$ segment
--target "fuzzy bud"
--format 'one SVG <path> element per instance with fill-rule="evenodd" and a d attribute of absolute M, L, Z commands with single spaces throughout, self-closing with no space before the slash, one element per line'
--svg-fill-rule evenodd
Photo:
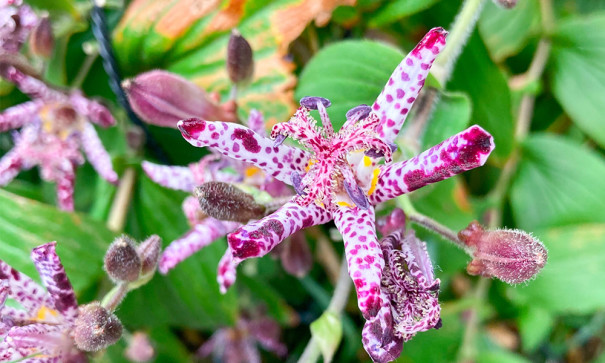
<path fill-rule="evenodd" d="M 547 260 L 547 252 L 545 246 L 537 239 L 524 231 L 504 229 L 500 230 L 486 230 L 476 221 L 472 221 L 469 226 L 458 233 L 458 237 L 470 248 L 473 254 L 473 260 L 467 265 L 467 272 L 472 275 L 480 275 L 486 277 L 495 277 L 510 284 L 521 283 L 534 277 L 544 266 Z"/>
<path fill-rule="evenodd" d="M 236 84 L 248 82 L 252 77 L 254 70 L 254 64 L 252 50 L 250 45 L 246 39 L 235 29 L 233 29 L 227 47 L 227 68 L 228 74 L 232 82 Z"/>
<path fill-rule="evenodd" d="M 124 353 L 127 359 L 134 362 L 146 362 L 151 361 L 155 354 L 154 349 L 149 340 L 148 336 L 144 333 L 139 331 L 134 333 L 129 341 L 128 346 Z"/>
<path fill-rule="evenodd" d="M 141 274 L 146 275 L 154 272 L 157 267 L 161 250 L 162 244 L 161 238 L 156 235 L 152 235 L 140 244 L 137 247 L 137 252 L 141 262 Z"/>
<path fill-rule="evenodd" d="M 124 235 L 117 238 L 109 247 L 104 259 L 104 267 L 107 273 L 112 280 L 117 283 L 122 282 L 134 282 L 139 278 L 141 271 L 142 263 L 138 253 L 137 252 L 137 248 L 133 240 Z"/>
<path fill-rule="evenodd" d="M 234 221 L 242 223 L 246 223 L 250 220 L 263 218 L 266 210 L 265 206 L 256 203 L 253 197 L 231 184 L 217 181 L 212 181 L 203 184 L 195 189 L 194 194 L 198 199 L 201 209 L 209 216 L 219 220 L 228 221 Z"/>
<path fill-rule="evenodd" d="M 237 120 L 236 112 L 231 105 L 222 106 L 213 100 L 200 88 L 195 84 L 178 75 L 166 71 L 154 70 L 139 75 L 132 79 L 124 80 L 123 86 L 132 107 L 136 114 L 148 123 L 159 126 L 176 128 L 178 120 L 195 117 L 213 121 L 233 122 Z"/>
<path fill-rule="evenodd" d="M 41 57 L 48 58 L 52 56 L 53 51 L 55 42 L 50 21 L 48 16 L 43 16 L 39 22 L 30 34 L 29 43 L 30 48 L 33 54 Z"/>
<path fill-rule="evenodd" d="M 493 0 L 495 4 L 507 9 L 511 9 L 515 7 L 518 1 L 519 0 Z"/>
<path fill-rule="evenodd" d="M 122 334 L 122 325 L 119 319 L 113 314 L 103 307 L 97 302 L 96 302 L 79 307 L 79 314 L 74 324 L 73 333 L 74 341 L 79 350 L 91 352 L 106 348 L 119 340 Z"/>

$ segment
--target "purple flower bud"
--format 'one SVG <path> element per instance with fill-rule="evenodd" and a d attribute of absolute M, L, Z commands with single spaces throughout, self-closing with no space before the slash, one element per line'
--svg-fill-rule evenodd
<path fill-rule="evenodd" d="M 236 84 L 247 82 L 251 79 L 254 72 L 254 63 L 252 50 L 247 40 L 241 35 L 237 29 L 233 29 L 227 47 L 227 68 L 228 74 L 232 82 Z"/>
<path fill-rule="evenodd" d="M 179 120 L 197 117 L 206 120 L 219 120 L 227 122 L 237 121 L 237 115 L 229 103 L 222 106 L 215 102 L 198 86 L 182 77 L 167 71 L 155 70 L 143 73 L 134 78 L 123 82 L 123 86 L 134 111 L 145 121 L 158 126 L 175 128 Z"/>
<path fill-rule="evenodd" d="M 46 58 L 51 58 L 54 48 L 54 38 L 50 21 L 48 16 L 43 16 L 39 22 L 30 34 L 29 42 L 29 46 L 32 53 L 38 56 Z"/>
<path fill-rule="evenodd" d="M 518 1 L 519 0 L 493 0 L 495 4 L 507 9 L 511 9 L 515 7 Z"/>
<path fill-rule="evenodd" d="M 511 284 L 521 283 L 534 277 L 544 266 L 547 260 L 547 250 L 540 241 L 524 231 L 507 229 L 497 230 L 486 230 L 476 221 L 472 221 L 467 228 L 460 231 L 458 236 L 473 252 L 473 260 L 467 265 L 467 272 L 472 275 L 480 275 L 486 277 L 494 277 Z"/>
<path fill-rule="evenodd" d="M 141 363 L 150 361 L 155 355 L 155 351 L 149 340 L 149 337 L 143 332 L 138 331 L 133 334 L 124 353 L 127 359 L 134 362 L 139 362 Z"/>
<path fill-rule="evenodd" d="M 74 341 L 79 350 L 91 352 L 106 348 L 119 340 L 122 334 L 122 325 L 119 319 L 115 315 L 110 313 L 97 302 L 95 302 L 79 307 L 79 314 L 74 324 L 73 333 Z"/>
<path fill-rule="evenodd" d="M 162 241 L 160 237 L 156 235 L 152 235 L 145 240 L 137 246 L 136 250 L 139 257 L 141 261 L 141 275 L 146 275 L 152 273 L 156 270 L 160 255 L 162 245 Z"/>
<path fill-rule="evenodd" d="M 308 97 L 303 97 L 300 101 L 300 105 L 309 109 L 316 110 L 318 109 L 317 103 L 319 102 L 322 103 L 325 108 L 330 107 L 331 103 L 328 99 L 320 97 L 310 96 L 306 96 Z"/>
<path fill-rule="evenodd" d="M 406 217 L 404 212 L 401 208 L 396 208 L 389 215 L 382 218 L 377 219 L 376 224 L 377 230 L 385 237 L 390 234 L 396 231 L 405 231 L 406 221 Z"/>
<path fill-rule="evenodd" d="M 262 205 L 256 203 L 251 195 L 244 192 L 231 184 L 217 181 L 211 181 L 201 185 L 195 189 L 194 194 L 198 199 L 201 209 L 209 216 L 222 221 L 233 221 L 245 223 L 252 219 L 259 219 L 264 217 L 266 208 Z"/>
<path fill-rule="evenodd" d="M 117 238 L 109 247 L 104 259 L 104 267 L 109 277 L 115 282 L 132 282 L 137 280 L 140 276 L 142 263 L 133 240 L 124 235 Z"/>

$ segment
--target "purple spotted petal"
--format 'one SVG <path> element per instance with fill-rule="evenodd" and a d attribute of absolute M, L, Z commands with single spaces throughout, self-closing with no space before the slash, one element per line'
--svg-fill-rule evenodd
<path fill-rule="evenodd" d="M 31 253 L 31 257 L 40 275 L 43 284 L 46 288 L 54 305 L 53 308 L 59 312 L 70 322 L 75 321 L 78 307 L 74 291 L 57 254 L 55 250 L 56 242 L 51 242 L 35 248 Z"/>
<path fill-rule="evenodd" d="M 384 264 L 383 254 L 376 236 L 373 207 L 363 211 L 358 208 L 339 208 L 334 213 L 334 221 L 343 238 L 349 273 L 356 287 L 359 308 L 365 318 L 369 319 L 376 316 L 385 302 L 381 296 L 380 286 Z"/>
<path fill-rule="evenodd" d="M 144 171 L 149 178 L 156 183 L 164 187 L 177 190 L 181 190 L 187 192 L 192 192 L 195 186 L 193 171 L 189 167 L 175 166 L 168 166 L 152 163 L 144 160 L 141 165 Z"/>
<path fill-rule="evenodd" d="M 295 190 L 297 194 L 301 196 L 305 196 L 307 194 L 301 184 L 302 180 L 301 176 L 296 172 L 294 170 L 291 174 L 291 183 Z"/>
<path fill-rule="evenodd" d="M 111 159 L 107 151 L 101 142 L 93 125 L 89 123 L 84 123 L 82 133 L 81 131 L 80 138 L 81 146 L 84 151 L 89 162 L 101 177 L 111 183 L 116 184 L 118 180 L 118 175 L 113 169 Z"/>
<path fill-rule="evenodd" d="M 0 362 L 10 362 L 18 359 L 23 357 L 22 355 L 17 352 L 14 348 L 5 341 L 0 341 Z"/>
<path fill-rule="evenodd" d="M 25 310 L 28 316 L 36 315 L 40 307 L 50 302 L 46 293 L 43 288 L 26 275 L 15 270 L 3 261 L 0 259 L 0 280 L 7 281 L 10 289 L 9 297 L 15 299 Z M 2 315 L 5 316 L 7 307 L 2 310 Z"/>
<path fill-rule="evenodd" d="M 429 184 L 437 182 L 483 165 L 494 148 L 493 137 L 479 126 L 475 125 L 451 137 L 439 144 L 407 161 L 382 166 L 379 176 L 376 191 L 369 198 L 372 205 L 377 204 L 415 190 Z"/>
<path fill-rule="evenodd" d="M 248 129 L 249 128 L 256 133 L 264 137 L 268 136 L 267 135 L 267 131 L 265 127 L 265 123 L 263 115 L 261 112 L 255 109 L 250 110 L 247 122 Z"/>
<path fill-rule="evenodd" d="M 186 234 L 181 238 L 174 241 L 164 250 L 160 258 L 158 270 L 159 269 L 160 273 L 165 274 L 185 259 L 206 246 L 240 226 L 241 224 L 234 222 L 224 222 L 211 218 L 207 218 L 196 225 Z"/>
<path fill-rule="evenodd" d="M 4 155 L 0 160 L 0 186 L 6 185 L 12 181 L 18 174 L 22 168 L 22 158 L 17 151 L 18 150 L 13 149 Z"/>
<path fill-rule="evenodd" d="M 364 191 L 356 184 L 351 185 L 348 181 L 344 181 L 344 188 L 346 192 L 353 202 L 361 209 L 366 210 L 370 207 L 366 196 Z"/>
<path fill-rule="evenodd" d="M 0 132 L 4 132 L 8 130 L 19 128 L 25 124 L 34 120 L 37 113 L 43 105 L 42 101 L 35 100 L 23 103 L 6 109 L 0 115 Z"/>
<path fill-rule="evenodd" d="M 64 94 L 48 87 L 41 81 L 25 74 L 14 67 L 10 66 L 3 72 L 2 76 L 17 86 L 20 91 L 35 99 L 39 99 L 45 102 L 53 102 L 64 101 L 68 98 Z"/>
<path fill-rule="evenodd" d="M 64 169 L 59 171 L 56 176 L 57 203 L 60 209 L 67 211 L 73 211 L 74 207 L 74 202 L 73 198 L 75 181 L 75 166 L 70 163 L 64 163 Z"/>
<path fill-rule="evenodd" d="M 234 262 L 236 265 L 246 259 L 253 257 L 259 257 L 263 256 L 269 252 L 278 244 L 286 238 L 301 229 L 315 225 L 327 223 L 331 218 L 330 213 L 324 209 L 312 204 L 306 206 L 302 206 L 291 200 L 275 212 L 262 219 L 243 226 L 234 232 L 228 235 L 228 241 L 234 256 Z"/>
<path fill-rule="evenodd" d="M 199 147 L 210 147 L 223 154 L 234 159 L 244 161 L 257 166 L 271 176 L 286 183 L 290 183 L 290 175 L 293 170 L 303 174 L 310 155 L 306 151 L 283 145 L 274 147 L 274 140 L 263 137 L 243 126 L 231 123 L 204 121 L 200 119 L 190 119 L 178 122 L 178 127 L 186 140 L 193 145 Z"/>
<path fill-rule="evenodd" d="M 317 105 L 321 105 L 326 108 L 331 106 L 331 102 L 327 99 L 322 97 L 310 96 L 306 96 L 308 97 L 303 97 L 300 101 L 300 105 L 309 109 L 316 110 L 317 110 L 319 106 Z"/>
<path fill-rule="evenodd" d="M 230 286 L 235 282 L 236 278 L 236 269 L 237 265 L 233 261 L 233 254 L 230 248 L 228 247 L 220 261 L 219 260 L 217 275 L 217 281 L 219 285 L 219 289 L 222 294 L 225 294 Z"/>
<path fill-rule="evenodd" d="M 393 142 L 400 130 L 414 102 L 424 83 L 432 64 L 436 57 L 444 47 L 447 33 L 443 28 L 433 28 L 425 36 L 397 67 L 389 79 L 383 90 L 372 106 L 374 113 L 380 118 L 380 124 L 375 128 L 378 135 L 388 142 Z"/>
<path fill-rule="evenodd" d="M 66 328 L 60 325 L 40 324 L 31 324 L 24 326 L 14 327 L 9 330 L 6 340 L 9 344 L 9 347 L 13 348 L 17 353 L 13 359 L 38 354 L 43 355 L 39 358 L 45 359 L 48 355 L 56 355 L 62 347 L 62 345 L 69 346 L 70 342 L 70 338 L 61 331 Z"/>
<path fill-rule="evenodd" d="M 78 93 L 74 93 L 69 96 L 70 103 L 78 113 L 87 117 L 90 121 L 103 127 L 107 127 L 115 125 L 116 121 L 109 110 L 107 108 L 97 101 L 89 99 Z"/>
<path fill-rule="evenodd" d="M 2 279 L 0 277 L 0 311 L 2 311 L 2 309 L 8 296 L 10 290 L 8 282 L 8 280 Z"/>
<path fill-rule="evenodd" d="M 362 341 L 364 348 L 370 356 L 374 362 L 379 363 L 391 362 L 399 357 L 403 348 L 403 338 L 395 333 L 394 321 L 392 316 L 390 304 L 385 304 L 380 309 L 376 316 L 366 321 L 362 331 Z"/>

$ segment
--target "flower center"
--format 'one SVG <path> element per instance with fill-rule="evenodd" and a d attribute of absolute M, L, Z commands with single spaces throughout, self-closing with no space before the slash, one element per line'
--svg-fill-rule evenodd
<path fill-rule="evenodd" d="M 376 164 L 381 156 L 390 162 L 392 150 L 390 146 L 376 135 L 374 130 L 379 121 L 368 106 L 358 106 L 347 113 L 347 120 L 339 132 L 335 133 L 326 110 L 330 103 L 327 99 L 316 97 L 306 97 L 301 100 L 301 106 L 289 121 L 275 125 L 271 133 L 279 144 L 286 135 L 298 141 L 310 151 L 313 155 L 303 176 L 292 173 L 292 183 L 299 195 L 298 204 L 307 205 L 313 202 L 322 208 L 334 209 L 338 207 L 359 207 L 367 210 L 369 204 L 366 197 L 374 191 L 379 173 Z M 311 109 L 318 109 L 324 128 L 317 127 L 315 120 L 310 114 Z"/>

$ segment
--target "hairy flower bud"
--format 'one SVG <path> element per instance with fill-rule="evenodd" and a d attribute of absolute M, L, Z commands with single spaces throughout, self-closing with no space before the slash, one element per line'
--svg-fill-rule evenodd
<path fill-rule="evenodd" d="M 50 21 L 48 16 L 43 16 L 39 22 L 30 34 L 29 43 L 30 48 L 33 54 L 42 57 L 47 58 L 51 58 L 54 47 L 54 38 Z"/>
<path fill-rule="evenodd" d="M 124 235 L 117 238 L 109 247 L 104 259 L 104 267 L 108 275 L 115 282 L 131 282 L 135 281 L 139 278 L 141 271 L 142 263 L 138 253 L 137 252 L 137 248 L 133 240 Z"/>
<path fill-rule="evenodd" d="M 79 314 L 74 324 L 73 333 L 74 341 L 78 349 L 91 352 L 106 348 L 119 340 L 122 334 L 122 325 L 119 319 L 104 308 L 97 302 L 96 302 L 79 307 Z"/>
<path fill-rule="evenodd" d="M 201 209 L 209 216 L 222 221 L 233 221 L 245 223 L 252 219 L 259 219 L 265 216 L 266 207 L 256 203 L 253 197 L 231 184 L 217 181 L 212 181 L 203 184 L 195 189 L 194 194 L 198 199 Z"/>
<path fill-rule="evenodd" d="M 247 40 L 235 29 L 233 29 L 227 47 L 227 68 L 228 74 L 232 82 L 236 84 L 247 82 L 251 79 L 254 71 L 254 64 L 252 50 Z"/>
<path fill-rule="evenodd" d="M 200 88 L 195 84 L 178 75 L 169 72 L 158 70 L 154 70 L 139 75 L 132 79 L 124 80 L 123 86 L 133 109 L 139 117 L 151 124 L 164 127 L 171 127 L 175 128 L 179 120 L 197 117 L 207 120 L 218 120 L 228 122 L 238 121 L 235 110 L 229 103 L 223 107 L 214 101 Z"/>
<path fill-rule="evenodd" d="M 162 242 L 160 237 L 156 235 L 153 235 L 149 237 L 139 245 L 137 247 L 137 252 L 141 262 L 141 274 L 146 275 L 154 272 L 156 268 L 158 263 L 162 245 Z"/>
<path fill-rule="evenodd" d="M 500 6 L 507 9 L 511 9 L 515 7 L 518 1 L 519 0 L 493 0 L 494 2 L 495 3 Z"/>
<path fill-rule="evenodd" d="M 458 237 L 470 248 L 473 254 L 473 260 L 467 265 L 467 272 L 472 275 L 480 275 L 486 277 L 494 277 L 511 284 L 521 283 L 534 277 L 543 267 L 547 260 L 547 251 L 543 244 L 537 239 L 524 231 L 504 229 L 500 230 L 486 230 L 476 221 L 472 221 L 469 226 L 458 233 Z"/>

